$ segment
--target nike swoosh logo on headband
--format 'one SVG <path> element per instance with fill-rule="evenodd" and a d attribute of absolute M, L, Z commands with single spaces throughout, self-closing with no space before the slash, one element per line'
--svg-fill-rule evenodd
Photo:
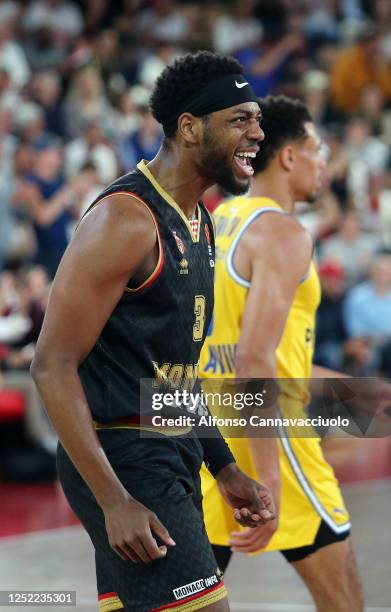
<path fill-rule="evenodd" d="M 241 88 L 249 84 L 247 83 L 249 82 L 239 83 L 238 83 L 235 79 L 235 83 L 236 87 L 240 89 Z"/>

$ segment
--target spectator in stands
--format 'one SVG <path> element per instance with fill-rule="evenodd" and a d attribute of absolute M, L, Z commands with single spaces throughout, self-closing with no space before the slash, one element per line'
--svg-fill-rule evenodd
<path fill-rule="evenodd" d="M 263 32 L 263 27 L 261 22 L 254 15 L 254 11 L 256 4 L 255 0 L 244 0 L 235 4 L 233 8 L 232 14 L 223 12 L 215 21 L 212 34 L 212 40 L 214 49 L 218 52 L 225 54 L 232 54 L 241 49 L 250 47 L 257 44 L 262 40 Z"/>
<path fill-rule="evenodd" d="M 342 306 L 344 297 L 345 287 L 344 271 L 341 265 L 336 261 L 324 261 L 319 267 L 319 274 L 322 290 L 322 298 L 317 312 L 316 335 L 316 340 L 314 362 L 318 365 L 335 370 L 340 371 L 344 369 L 344 356 L 343 345 L 347 337 L 342 314 Z"/>
<path fill-rule="evenodd" d="M 370 216 L 372 207 L 377 204 L 380 189 L 383 183 L 389 157 L 389 149 L 383 141 L 372 134 L 369 121 L 365 116 L 357 115 L 351 118 L 346 125 L 345 132 L 345 150 L 348 161 L 348 186 L 350 194 L 350 200 L 356 208 L 360 210 L 364 218 Z"/>
<path fill-rule="evenodd" d="M 346 288 L 344 270 L 338 262 L 331 260 L 322 262 L 319 268 L 319 274 L 322 290 L 322 297 L 317 313 L 317 317 L 314 362 L 318 365 L 338 371 L 348 371 L 352 363 L 357 367 L 357 364 L 366 364 L 370 358 L 370 350 L 365 339 L 348 337 L 343 315 L 343 307 Z"/>
<path fill-rule="evenodd" d="M 353 285 L 362 280 L 367 273 L 374 255 L 381 247 L 381 239 L 375 234 L 362 231 L 359 215 L 353 210 L 349 210 L 343 217 L 337 234 L 323 240 L 320 245 L 320 252 L 322 260 L 332 260 L 338 263 L 344 271 L 346 276 L 346 283 L 348 287 Z"/>
<path fill-rule="evenodd" d="M 97 69 L 92 66 L 87 66 L 79 71 L 75 76 L 71 84 L 69 93 L 65 101 L 65 108 L 68 133 L 74 136 L 79 136 L 86 122 L 95 120 L 99 122 L 103 131 L 105 131 L 110 127 L 111 121 L 112 109 L 107 99 L 102 80 Z"/>
<path fill-rule="evenodd" d="M 304 73 L 302 78 L 301 87 L 304 101 L 309 110 L 314 122 L 320 126 L 324 123 L 327 118 L 328 108 L 328 87 L 329 81 L 328 76 L 325 72 L 318 70 L 309 70 Z"/>
<path fill-rule="evenodd" d="M 137 30 L 146 42 L 159 42 L 177 45 L 185 42 L 189 31 L 189 22 L 183 10 L 172 0 L 154 0 L 149 7 L 143 10 L 137 20 Z"/>
<path fill-rule="evenodd" d="M 87 161 L 91 161 L 97 168 L 100 179 L 103 184 L 109 183 L 118 176 L 118 169 L 116 156 L 110 143 L 104 136 L 99 120 L 92 119 L 85 122 L 84 128 L 81 136 L 71 141 L 65 148 L 65 173 L 68 178 L 72 178 L 84 165 Z"/>
<path fill-rule="evenodd" d="M 93 53 L 91 61 L 95 67 L 96 66 L 104 82 L 107 82 L 114 73 L 120 72 L 121 64 L 119 53 L 119 37 L 118 32 L 114 29 L 105 29 L 94 38 L 93 45 Z"/>
<path fill-rule="evenodd" d="M 21 44 L 16 40 L 13 39 L 13 35 L 11 22 L 6 20 L 0 20 L 0 64 L 9 74 L 11 78 L 12 86 L 19 90 L 26 85 L 30 77 L 31 71 Z"/>
<path fill-rule="evenodd" d="M 64 46 L 68 43 L 69 39 L 77 36 L 81 34 L 83 27 L 83 19 L 80 10 L 76 4 L 68 0 L 34 0 L 28 4 L 24 17 L 23 24 L 27 32 L 38 32 L 44 30 L 50 33 L 53 46 L 58 47 Z"/>
<path fill-rule="evenodd" d="M 32 173 L 26 177 L 26 182 L 22 183 L 18 191 L 14 196 L 16 201 L 25 207 L 33 221 L 37 242 L 36 262 L 45 267 L 52 278 L 55 273 L 68 242 L 67 233 L 67 226 L 71 219 L 70 207 L 74 204 L 74 196 L 72 190 L 65 185 L 63 173 L 63 150 L 57 141 L 52 141 L 42 150 L 37 150 Z"/>
<path fill-rule="evenodd" d="M 30 101 L 23 101 L 18 106 L 14 113 L 16 130 L 18 136 L 20 140 L 26 143 L 30 143 L 33 147 L 44 147 L 50 139 L 50 135 L 46 132 L 45 115 L 43 110 L 38 103 Z"/>
<path fill-rule="evenodd" d="M 4 109 L 8 109 L 13 112 L 19 101 L 19 94 L 16 88 L 12 87 L 12 82 L 11 75 L 8 69 L 4 65 L 0 65 L 0 110 Z"/>
<path fill-rule="evenodd" d="M 366 362 L 360 364 L 359 375 L 373 375 L 382 370 L 387 376 L 391 376 L 391 256 L 389 252 L 379 253 L 371 267 L 370 279 L 350 289 L 347 294 L 343 309 L 344 323 L 349 337 L 365 342 L 370 350 Z"/>
<path fill-rule="evenodd" d="M 341 51 L 336 60 L 331 72 L 330 90 L 333 104 L 339 109 L 347 113 L 358 110 L 362 91 L 369 84 L 377 84 L 387 100 L 391 101 L 391 64 L 384 55 L 380 42 L 376 24 L 362 23 L 356 44 Z"/>
<path fill-rule="evenodd" d="M 385 96 L 381 89 L 377 84 L 372 83 L 365 86 L 361 92 L 360 101 L 360 112 L 367 120 L 369 124 L 371 133 L 376 136 L 381 136 L 385 128 L 383 115 L 386 104 Z"/>
<path fill-rule="evenodd" d="M 66 130 L 65 117 L 61 97 L 61 83 L 59 75 L 54 71 L 47 70 L 40 72 L 34 76 L 31 87 L 34 100 L 41 108 L 44 114 L 45 127 L 48 132 L 55 134 L 61 137 L 66 137 Z"/>
<path fill-rule="evenodd" d="M 152 91 L 152 89 L 156 80 L 165 67 L 174 61 L 180 54 L 179 48 L 173 45 L 170 45 L 166 43 L 160 43 L 155 46 L 154 51 L 147 54 L 145 58 L 140 61 L 138 72 L 138 80 L 142 86 Z"/>
<path fill-rule="evenodd" d="M 140 111 L 148 106 L 150 94 L 149 90 L 140 85 L 136 85 L 127 90 L 120 96 L 113 115 L 113 132 L 115 140 L 132 135 L 141 125 L 142 119 Z"/>
<path fill-rule="evenodd" d="M 13 220 L 12 219 L 11 203 L 13 184 L 12 186 L 13 168 L 13 159 L 16 147 L 16 141 L 11 134 L 12 130 L 12 114 L 10 109 L 0 107 L 0 271 L 1 271 L 7 254 L 10 241 Z"/>
<path fill-rule="evenodd" d="M 28 438 L 51 453 L 55 452 L 56 438 L 46 416 L 43 406 L 36 388 L 29 374 L 29 369 L 34 353 L 35 345 L 41 328 L 49 292 L 49 285 L 46 271 L 38 267 L 33 267 L 23 271 L 17 276 L 10 273 L 0 273 L 0 342 L 2 346 L 0 363 L 3 373 L 0 388 L 4 386 L 11 389 L 15 389 L 22 392 L 26 401 L 26 409 L 25 425 Z"/>
<path fill-rule="evenodd" d="M 162 139 L 162 132 L 161 127 L 152 116 L 146 107 L 142 112 L 141 117 L 141 124 L 137 131 L 128 137 L 120 139 L 118 143 L 118 149 L 121 167 L 126 172 L 135 167 L 140 159 L 145 159 L 149 161 L 155 157 L 161 145 Z"/>
<path fill-rule="evenodd" d="M 99 196 L 107 184 L 101 181 L 96 165 L 89 160 L 81 169 L 77 177 L 73 182 L 78 185 L 78 197 L 74 207 L 75 219 L 74 228 L 95 199 Z"/>
<path fill-rule="evenodd" d="M 302 52 L 304 45 L 304 37 L 300 32 L 292 31 L 294 32 L 280 36 L 276 39 L 269 40 L 263 39 L 255 46 L 249 47 L 238 52 L 234 55 L 244 66 L 246 78 L 251 85 L 258 96 L 265 96 L 275 90 L 281 79 L 288 62 L 293 57 L 296 52 Z"/>

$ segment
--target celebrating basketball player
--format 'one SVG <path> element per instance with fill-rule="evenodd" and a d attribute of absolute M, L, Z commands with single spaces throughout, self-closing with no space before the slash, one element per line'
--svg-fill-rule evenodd
<path fill-rule="evenodd" d="M 207 188 L 216 183 L 234 195 L 247 191 L 253 171 L 251 162 L 264 135 L 259 125 L 260 111 L 254 92 L 244 78 L 240 64 L 233 59 L 206 52 L 186 55 L 164 70 L 158 80 L 151 101 L 153 115 L 163 126 L 165 137 L 162 148 L 152 162 L 140 161 L 136 170 L 116 180 L 94 202 L 82 220 L 58 270 L 32 368 L 32 372 L 61 441 L 58 453 L 59 474 L 66 496 L 94 543 L 100 608 L 105 612 L 123 609 L 129 612 L 198 609 L 219 612 L 229 611 L 226 593 L 203 523 L 199 470 L 204 459 L 240 524 L 254 526 L 275 519 L 270 492 L 240 471 L 217 429 L 213 437 L 202 439 L 183 430 L 172 436 L 159 434 L 147 439 L 140 435 L 140 379 L 172 380 L 184 386 L 196 376 L 199 355 L 213 311 L 214 242 L 212 221 L 199 199 Z"/>

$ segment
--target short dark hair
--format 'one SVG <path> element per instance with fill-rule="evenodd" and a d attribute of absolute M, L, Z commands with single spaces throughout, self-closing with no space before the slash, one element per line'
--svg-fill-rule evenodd
<path fill-rule="evenodd" d="M 243 74 L 243 69 L 240 63 L 232 57 L 218 54 L 207 51 L 200 51 L 193 54 L 189 53 L 179 58 L 172 64 L 166 67 L 157 79 L 150 101 L 151 112 L 155 119 L 162 125 L 166 124 L 176 111 L 182 104 L 202 87 L 218 78 L 231 74 Z"/>
<path fill-rule="evenodd" d="M 262 172 L 268 165 L 279 149 L 285 144 L 290 141 L 297 141 L 306 137 L 306 132 L 304 124 L 312 121 L 311 115 L 304 103 L 297 99 L 293 99 L 282 95 L 277 96 L 268 96 L 258 100 L 262 114 L 262 121 L 261 126 L 266 138 L 260 144 L 260 150 L 255 159 L 253 165 L 255 173 Z"/>

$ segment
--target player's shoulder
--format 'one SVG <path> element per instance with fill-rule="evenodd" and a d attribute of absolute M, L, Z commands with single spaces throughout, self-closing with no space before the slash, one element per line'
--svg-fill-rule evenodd
<path fill-rule="evenodd" d="M 308 231 L 297 218 L 287 213 L 280 208 L 275 207 L 262 211 L 266 214 L 259 215 L 255 218 L 252 224 L 253 233 L 262 235 L 262 237 L 269 236 L 273 241 L 276 237 L 285 238 L 293 240 L 312 240 L 311 236 Z"/>
<path fill-rule="evenodd" d="M 307 230 L 296 218 L 280 209 L 276 209 L 268 214 L 261 215 L 255 218 L 248 230 L 246 240 L 249 249 L 256 255 L 261 252 L 272 258 L 281 257 L 298 258 L 298 259 L 310 257 L 313 251 L 313 240 L 310 234 Z"/>
<path fill-rule="evenodd" d="M 153 213 L 148 203 L 138 194 L 133 181 L 133 176 L 126 175 L 113 183 L 99 195 L 89 208 L 79 223 L 75 234 L 83 233 L 86 238 L 92 232 L 97 234 L 101 241 L 108 241 L 112 242 L 117 240 L 125 244 L 139 238 L 149 242 L 148 235 L 153 243 L 156 236 L 156 225 Z"/>

